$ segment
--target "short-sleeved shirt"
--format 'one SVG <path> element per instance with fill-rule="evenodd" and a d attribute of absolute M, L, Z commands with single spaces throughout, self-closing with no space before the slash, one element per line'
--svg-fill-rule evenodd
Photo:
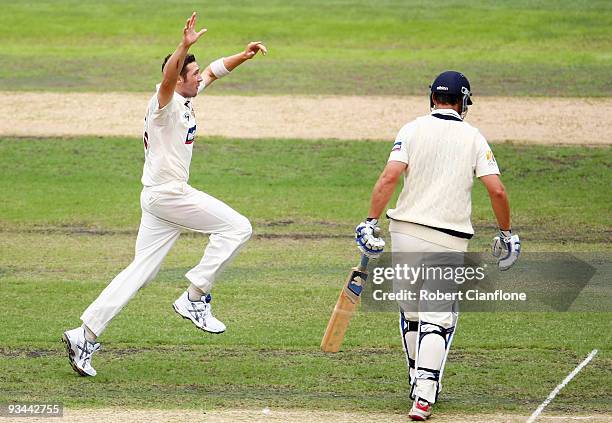
<path fill-rule="evenodd" d="M 174 91 L 173 97 L 165 107 L 159 108 L 157 93 L 150 99 L 145 117 L 143 139 L 144 143 L 145 161 L 143 171 L 142 182 L 143 186 L 155 186 L 171 182 L 187 182 L 189 178 L 189 173 L 193 147 L 197 128 L 195 114 L 193 107 L 192 98 L 186 98 Z M 202 84 L 199 91 L 204 89 Z"/>
<path fill-rule="evenodd" d="M 404 175 L 404 185 L 395 208 L 388 211 L 388 216 L 395 220 L 414 223 L 435 228 L 440 228 L 467 234 L 474 234 L 470 219 L 471 211 L 471 193 L 474 176 L 479 177 L 500 173 L 495 157 L 486 140 L 478 130 L 462 120 L 458 113 L 451 109 L 435 109 L 430 115 L 422 116 L 407 124 L 400 130 L 393 145 L 389 160 L 406 163 L 408 167 Z"/>

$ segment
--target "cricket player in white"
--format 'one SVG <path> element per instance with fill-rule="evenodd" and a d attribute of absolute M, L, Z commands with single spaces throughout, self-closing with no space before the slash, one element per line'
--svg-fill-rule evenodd
<path fill-rule="evenodd" d="M 480 179 L 487 189 L 500 231 L 493 243 L 493 253 L 498 259 L 498 265 L 501 270 L 509 269 L 520 256 L 520 243 L 518 235 L 512 234 L 510 226 L 510 209 L 505 189 L 500 179 L 498 165 L 487 142 L 477 129 L 462 120 L 472 102 L 469 82 L 463 74 L 449 70 L 439 75 L 432 83 L 430 97 L 431 114 L 417 119 L 405 125 L 398 133 L 387 164 L 373 190 L 368 219 L 357 226 L 356 237 L 362 240 L 361 250 L 372 257 L 382 252 L 384 241 L 376 236 L 378 219 L 390 199 L 401 176 L 404 184 L 395 208 L 388 210 L 393 253 L 441 253 L 446 256 L 461 255 L 467 250 L 469 240 L 474 234 L 470 219 L 471 211 L 471 193 L 474 176 Z M 457 320 L 457 311 L 450 308 L 438 311 L 405 310 L 400 302 L 400 331 L 409 369 L 412 398 L 414 402 L 409 414 L 410 419 L 421 421 L 429 418 L 433 404 L 438 397 L 443 370 Z"/>
<path fill-rule="evenodd" d="M 182 40 L 173 54 L 167 57 L 162 67 L 163 78 L 150 102 L 146 113 L 143 138 L 145 158 L 142 180 L 143 188 L 141 195 L 142 216 L 132 263 L 111 282 L 81 316 L 83 326 L 65 332 L 63 336 L 72 368 L 81 376 L 96 376 L 96 371 L 91 365 L 91 355 L 101 347 L 96 339 L 139 289 L 155 277 L 165 257 L 184 229 L 211 234 L 202 261 L 185 275 L 192 285 L 173 303 L 174 310 L 181 316 L 192 321 L 198 328 L 211 333 L 223 333 L 227 327 L 212 315 L 210 291 L 218 275 L 250 237 L 252 229 L 249 221 L 226 204 L 188 185 L 190 163 L 197 128 L 192 98 L 217 79 L 224 77 L 245 61 L 254 57 L 258 52 L 267 53 L 266 47 L 260 42 L 250 42 L 243 52 L 213 61 L 202 73 L 189 49 L 207 30 L 195 31 L 196 15 L 195 11 L 184 26 Z"/>

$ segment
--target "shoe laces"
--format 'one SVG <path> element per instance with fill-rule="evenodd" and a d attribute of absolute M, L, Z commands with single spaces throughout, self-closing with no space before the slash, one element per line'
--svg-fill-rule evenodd
<path fill-rule="evenodd" d="M 94 343 L 84 340 L 83 345 L 76 345 L 79 350 L 79 359 L 89 362 L 93 353 L 100 349 L 101 346 L 100 343 Z"/>
<path fill-rule="evenodd" d="M 208 295 L 204 297 L 199 301 L 193 301 L 189 300 L 192 307 L 192 309 L 187 310 L 193 313 L 198 321 L 203 320 L 205 316 L 211 314 L 210 309 L 210 305 L 211 297 L 209 293 Z"/>

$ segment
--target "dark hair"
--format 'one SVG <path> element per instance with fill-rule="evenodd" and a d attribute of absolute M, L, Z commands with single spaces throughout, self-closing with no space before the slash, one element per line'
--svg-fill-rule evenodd
<path fill-rule="evenodd" d="M 441 104 L 456 105 L 460 104 L 462 101 L 462 97 L 457 95 L 451 94 L 441 93 L 435 92 L 437 93 L 433 93 L 434 98 L 436 102 L 437 103 Z"/>
<path fill-rule="evenodd" d="M 184 60 L 183 66 L 180 72 L 180 75 L 184 78 L 185 78 L 187 71 L 187 65 L 197 60 L 193 54 L 187 54 Z M 167 62 L 171 56 L 173 54 L 168 54 L 165 58 L 162 65 L 162 73 Z"/>

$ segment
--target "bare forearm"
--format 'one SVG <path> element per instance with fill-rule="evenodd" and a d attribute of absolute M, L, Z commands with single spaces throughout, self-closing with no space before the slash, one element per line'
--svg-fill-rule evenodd
<path fill-rule="evenodd" d="M 203 73 L 204 82 L 206 86 L 210 86 L 213 82 L 226 74 L 226 72 L 230 72 L 241 64 L 245 62 L 248 58 L 244 51 L 236 54 L 219 60 L 223 60 L 223 67 L 220 69 L 217 66 L 217 73 L 221 70 L 221 74 L 217 74 L 217 76 L 213 70 L 213 67 L 217 61 L 212 63 L 206 67 Z"/>
<path fill-rule="evenodd" d="M 369 217 L 378 219 L 384 210 L 395 190 L 396 185 L 396 181 L 392 181 L 383 174 L 379 178 L 373 189 L 372 194 L 371 202 L 368 214 Z"/>
<path fill-rule="evenodd" d="M 510 217 L 510 208 L 508 198 L 504 190 L 500 193 L 494 193 L 490 196 L 492 208 L 497 220 L 499 228 L 503 230 L 508 230 L 511 228 Z"/>
<path fill-rule="evenodd" d="M 370 207 L 368 217 L 378 219 L 384 210 L 394 192 L 401 174 L 407 169 L 407 165 L 405 163 L 396 161 L 389 161 L 377 181 L 373 189 Z"/>
<path fill-rule="evenodd" d="M 481 182 L 485 185 L 491 202 L 492 208 L 497 220 L 500 229 L 505 230 L 510 230 L 510 208 L 508 199 L 505 188 L 498 174 L 493 174 L 491 175 L 487 175 L 480 177 Z"/>
<path fill-rule="evenodd" d="M 225 68 L 229 71 L 231 71 L 246 61 L 248 58 L 244 51 L 228 57 L 224 57 L 223 61 Z"/>
<path fill-rule="evenodd" d="M 204 81 L 206 86 L 210 85 L 214 81 L 226 75 L 244 62 L 253 58 L 257 53 L 261 51 L 263 55 L 267 54 L 267 48 L 259 41 L 249 43 L 244 51 L 212 62 L 205 70 L 204 75 Z"/>
<path fill-rule="evenodd" d="M 157 96 L 159 109 L 164 108 L 170 102 L 173 97 L 175 88 L 184 64 L 185 58 L 190 47 L 207 31 L 205 28 L 199 31 L 195 31 L 196 13 L 195 11 L 187 21 L 183 31 L 183 36 L 181 41 L 164 66 L 163 71 L 163 77 Z"/>
<path fill-rule="evenodd" d="M 180 43 L 169 59 L 164 67 L 163 74 L 163 79 L 162 84 L 171 84 L 175 85 L 177 81 L 189 48 L 182 43 Z"/>
<path fill-rule="evenodd" d="M 181 42 L 163 67 L 163 76 L 157 96 L 158 100 L 158 104 L 160 108 L 165 107 L 170 101 L 172 97 L 189 47 L 182 43 Z"/>
<path fill-rule="evenodd" d="M 223 65 L 220 69 L 217 65 L 217 74 L 213 71 L 213 67 L 218 62 L 216 61 L 212 63 L 206 67 L 203 73 L 204 82 L 206 86 L 210 86 L 212 83 L 237 67 L 245 61 L 249 59 L 244 52 L 241 52 L 231 56 L 218 59 L 218 61 L 222 61 Z"/>

